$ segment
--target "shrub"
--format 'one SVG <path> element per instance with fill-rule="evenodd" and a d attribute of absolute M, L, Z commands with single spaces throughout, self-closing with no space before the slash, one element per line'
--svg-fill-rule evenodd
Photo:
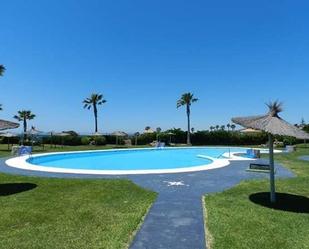
<path fill-rule="evenodd" d="M 154 141 L 155 139 L 156 141 L 156 134 L 154 133 L 149 133 L 145 134 L 141 134 L 140 136 L 138 136 L 137 140 L 137 144 L 140 145 L 145 145 L 150 143 Z M 135 144 L 135 137 L 132 137 L 131 142 L 132 140 L 132 144 Z"/>
<path fill-rule="evenodd" d="M 106 145 L 106 138 L 103 136 L 98 136 L 94 137 L 95 146 L 96 145 Z"/>
<path fill-rule="evenodd" d="M 87 136 L 83 136 L 81 139 L 81 144 L 84 145 L 89 145 L 90 144 L 92 139 L 91 138 Z"/>

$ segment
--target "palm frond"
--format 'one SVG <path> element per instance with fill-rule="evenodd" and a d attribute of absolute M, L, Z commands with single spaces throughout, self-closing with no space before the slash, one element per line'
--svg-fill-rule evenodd
<path fill-rule="evenodd" d="M 103 95 L 102 94 L 92 93 L 89 97 L 84 100 L 83 99 L 84 108 L 91 109 L 92 106 L 97 105 L 101 105 L 107 102 L 103 97 Z"/>
<path fill-rule="evenodd" d="M 20 121 L 24 120 L 22 119 L 26 119 L 30 120 L 35 118 L 37 116 L 34 114 L 29 110 L 21 110 L 23 111 L 18 111 L 18 115 L 15 115 L 14 118 Z"/>
<path fill-rule="evenodd" d="M 19 121 L 23 121 L 22 120 L 19 116 L 15 115 L 14 116 L 13 118 Z"/>
<path fill-rule="evenodd" d="M 268 106 L 269 110 L 269 114 L 273 116 L 278 116 L 279 113 L 283 111 L 283 103 L 278 101 L 279 100 L 277 100 L 273 102 L 271 101 L 268 103 L 265 104 Z"/>
<path fill-rule="evenodd" d="M 181 98 L 177 101 L 177 108 L 178 108 L 185 105 L 191 105 L 193 103 L 198 101 L 198 98 L 194 98 L 194 94 L 193 94 L 189 92 L 187 93 L 182 94 Z"/>
<path fill-rule="evenodd" d="M 0 65 L 0 76 L 3 76 L 4 71 L 5 73 L 6 68 L 2 65 Z"/>

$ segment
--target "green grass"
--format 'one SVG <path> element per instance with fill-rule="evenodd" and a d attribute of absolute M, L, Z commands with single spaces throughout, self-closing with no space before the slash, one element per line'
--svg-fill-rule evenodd
<path fill-rule="evenodd" d="M 35 248 L 50 249 L 59 248 L 63 249 L 72 248 L 106 248 L 110 249 L 127 248 L 135 232 L 138 228 L 149 208 L 156 198 L 156 193 L 142 189 L 128 180 L 113 180 L 103 179 L 97 180 L 89 179 L 57 179 L 33 177 L 26 177 L 0 174 L 0 248 L 11 249 L 30 249 Z M 38 186 L 34 189 L 13 194 L 7 195 L 7 189 L 12 190 L 12 186 L 7 188 L 6 183 L 30 183 Z M 60 151 L 110 148 L 106 147 L 90 147 L 85 146 L 71 147 L 67 146 L 63 148 L 49 149 L 47 146 L 45 151 Z M 3 156 L 8 155 L 3 146 L 1 146 Z M 35 152 L 40 152 L 37 148 Z"/>
<path fill-rule="evenodd" d="M 271 208 L 256 204 L 249 200 L 250 195 L 256 193 L 269 191 L 269 180 L 251 180 L 242 182 L 237 186 L 231 189 L 218 194 L 208 195 L 205 198 L 207 214 L 206 222 L 208 231 L 207 238 L 210 241 L 212 249 L 229 248 L 235 249 L 240 248 L 261 249 L 259 248 L 302 249 L 309 248 L 309 213 L 302 213 L 290 212 Z M 292 170 L 298 177 L 290 179 L 280 179 L 276 180 L 277 192 L 309 197 L 309 162 L 300 161 L 297 158 L 302 155 L 309 155 L 309 148 L 299 148 L 297 152 L 285 155 L 276 155 L 276 160 Z M 299 203 L 300 206 L 305 203 Z"/>

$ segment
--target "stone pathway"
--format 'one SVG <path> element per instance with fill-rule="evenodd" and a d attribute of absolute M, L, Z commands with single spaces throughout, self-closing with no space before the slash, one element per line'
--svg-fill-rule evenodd
<path fill-rule="evenodd" d="M 145 188 L 158 192 L 159 196 L 151 208 L 141 228 L 131 244 L 130 249 L 206 249 L 204 226 L 204 222 L 202 200 L 202 196 L 208 193 L 219 192 L 232 187 L 245 179 L 268 178 L 268 174 L 262 173 L 255 173 L 245 171 L 249 163 L 248 161 L 233 161 L 229 166 L 222 168 L 198 172 L 170 174 L 142 175 L 116 176 L 63 174 L 28 171 L 8 167 L 4 164 L 4 160 L 0 160 L 0 171 L 5 173 L 18 174 L 32 176 L 72 178 L 126 178 L 130 179 L 137 184 Z M 293 177 L 292 173 L 284 167 L 277 165 L 277 177 Z"/>

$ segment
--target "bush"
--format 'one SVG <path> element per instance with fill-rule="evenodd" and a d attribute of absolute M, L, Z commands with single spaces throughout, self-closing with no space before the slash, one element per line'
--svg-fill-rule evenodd
<path fill-rule="evenodd" d="M 257 145 L 264 144 L 268 141 L 268 137 L 266 133 L 252 134 L 244 134 L 236 132 L 232 132 L 221 130 L 217 131 L 199 131 L 193 134 L 191 134 L 191 141 L 193 145 Z"/>
<path fill-rule="evenodd" d="M 141 134 L 140 136 L 138 136 L 137 140 L 137 144 L 140 145 L 145 145 L 150 143 L 154 141 L 155 139 L 156 141 L 156 134 L 154 133 L 149 133 L 145 134 Z M 132 137 L 131 141 L 133 142 L 131 143 L 135 145 L 135 137 Z"/>
<path fill-rule="evenodd" d="M 94 137 L 95 146 L 96 145 L 106 145 L 106 138 L 103 136 L 98 136 Z"/>
<path fill-rule="evenodd" d="M 292 137 L 284 137 L 283 140 L 284 146 L 289 145 L 295 145 L 297 143 L 297 139 Z"/>
<path fill-rule="evenodd" d="M 81 139 L 81 144 L 84 145 L 89 145 L 90 144 L 92 139 L 91 138 L 87 136 L 83 136 Z"/>

